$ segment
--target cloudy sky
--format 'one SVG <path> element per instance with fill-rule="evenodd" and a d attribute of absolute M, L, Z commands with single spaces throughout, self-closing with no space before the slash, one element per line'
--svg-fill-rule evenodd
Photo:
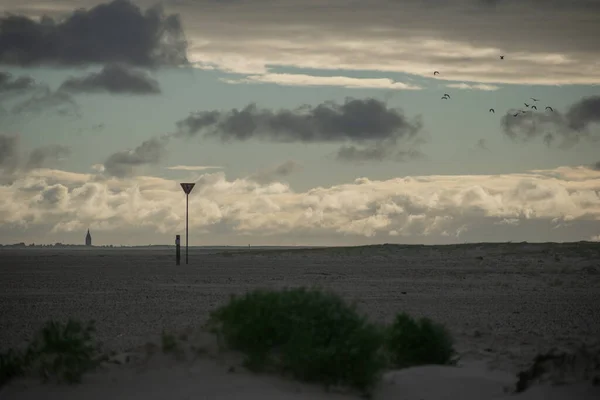
<path fill-rule="evenodd" d="M 453 243 L 491 241 L 571 241 L 600 239 L 600 2 L 593 0 L 168 0 L 159 4 L 148 0 L 103 2 L 95 0 L 0 0 L 0 103 L 0 243 L 82 243 L 88 227 L 96 244 L 168 244 L 185 231 L 185 196 L 178 183 L 197 182 L 190 196 L 190 245 L 347 245 L 377 243 Z"/>

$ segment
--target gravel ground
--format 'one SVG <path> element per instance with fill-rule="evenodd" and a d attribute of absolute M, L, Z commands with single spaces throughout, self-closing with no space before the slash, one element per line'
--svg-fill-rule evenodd
<path fill-rule="evenodd" d="M 107 349 L 121 351 L 156 338 L 163 328 L 173 330 L 201 324 L 212 309 L 227 301 L 229 295 L 260 287 L 273 288 L 316 285 L 334 290 L 349 300 L 357 300 L 360 309 L 376 321 L 391 321 L 396 312 L 405 311 L 416 316 L 427 316 L 447 325 L 455 335 L 458 349 L 464 357 L 485 358 L 506 369 L 515 370 L 529 363 L 533 355 L 554 346 L 569 347 L 600 339 L 600 244 L 590 243 L 556 244 L 479 244 L 448 246 L 409 246 L 389 245 L 305 250 L 252 250 L 230 251 L 203 249 L 190 249 L 190 265 L 175 266 L 173 249 L 125 249 L 116 248 L 30 249 L 0 248 L 0 350 L 21 345 L 48 319 L 66 319 L 70 317 L 97 320 L 97 336 Z"/>

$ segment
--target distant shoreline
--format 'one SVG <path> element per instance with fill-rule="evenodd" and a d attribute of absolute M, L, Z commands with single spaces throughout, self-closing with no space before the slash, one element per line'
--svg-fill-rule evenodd
<path fill-rule="evenodd" d="M 517 242 L 512 242 L 481 242 L 465 243 L 443 244 L 412 244 L 390 243 L 361 245 L 339 246 L 305 246 L 283 245 L 259 245 L 251 246 L 235 245 L 189 246 L 189 249 L 269 249 L 277 250 L 286 249 L 323 249 L 327 248 L 338 249 L 363 248 L 373 248 L 385 246 L 394 247 L 448 247 L 477 246 L 522 245 L 567 245 L 582 244 L 591 245 L 596 244 L 600 245 L 600 242 L 588 241 L 560 242 L 531 242 L 527 241 Z M 0 244 L 0 249 L 170 249 L 175 248 L 175 245 L 162 244 L 158 245 L 94 245 L 90 246 L 74 244 L 59 244 L 39 245 L 18 243 L 16 244 Z"/>

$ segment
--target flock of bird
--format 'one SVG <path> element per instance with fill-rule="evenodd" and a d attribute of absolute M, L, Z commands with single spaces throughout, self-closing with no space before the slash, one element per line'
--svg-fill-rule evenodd
<path fill-rule="evenodd" d="M 538 111 L 537 110 L 537 105 L 533 104 L 524 103 L 525 107 L 530 109 L 531 113 L 534 110 Z M 528 110 L 519 109 L 514 115 L 513 113 L 513 117 L 516 117 L 522 114 L 524 114 L 528 112 Z M 444 95 L 440 98 L 443 100 L 451 99 L 450 95 L 446 93 L 444 93 Z M 554 111 L 552 107 L 546 105 L 545 110 L 549 110 L 550 112 Z M 540 100 L 532 97 L 531 100 L 535 103 L 539 101 Z M 490 107 L 489 112 L 496 114 L 495 113 L 495 109 Z M 435 76 L 440 74 L 439 71 L 434 71 L 433 75 Z M 499 58 L 503 61 L 504 57 L 502 54 Z"/>

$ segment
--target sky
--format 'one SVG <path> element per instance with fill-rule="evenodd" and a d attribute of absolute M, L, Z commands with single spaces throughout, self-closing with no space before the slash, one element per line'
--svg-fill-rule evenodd
<path fill-rule="evenodd" d="M 185 197 L 180 182 L 196 182 L 189 196 L 189 245 L 353 245 L 379 243 L 438 244 L 473 242 L 600 241 L 600 44 L 600 1 L 590 0 L 182 0 L 156 1 L 38 0 L 0 0 L 0 125 L 0 243 L 83 243 L 88 228 L 96 245 L 173 244 L 176 233 L 185 238 Z"/>

